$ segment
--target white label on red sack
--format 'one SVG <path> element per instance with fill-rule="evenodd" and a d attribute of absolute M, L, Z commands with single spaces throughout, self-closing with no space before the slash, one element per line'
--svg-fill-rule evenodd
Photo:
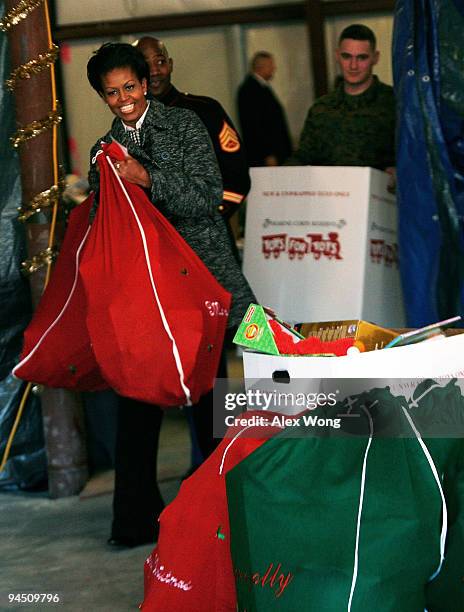
<path fill-rule="evenodd" d="M 211 317 L 220 316 L 228 316 L 229 312 L 226 308 L 222 307 L 219 302 L 215 301 L 205 301 L 205 305 L 208 310 L 209 314 Z"/>
<path fill-rule="evenodd" d="M 169 570 L 166 570 L 165 566 L 160 564 L 160 560 L 158 555 L 156 552 L 153 559 L 151 555 L 147 560 L 147 563 L 154 577 L 160 582 L 187 592 L 192 589 L 192 582 L 176 578 Z"/>

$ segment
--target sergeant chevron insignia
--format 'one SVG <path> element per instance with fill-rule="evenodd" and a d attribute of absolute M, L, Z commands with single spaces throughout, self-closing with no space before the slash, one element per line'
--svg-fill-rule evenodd
<path fill-rule="evenodd" d="M 235 130 L 224 120 L 223 126 L 219 134 L 219 141 L 221 148 L 224 152 L 232 153 L 238 151 L 240 148 L 240 143 L 239 138 Z"/>

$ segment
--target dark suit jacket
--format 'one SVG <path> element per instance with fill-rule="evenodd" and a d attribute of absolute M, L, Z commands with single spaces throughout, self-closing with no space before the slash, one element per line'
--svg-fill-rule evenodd
<path fill-rule="evenodd" d="M 270 87 L 262 84 L 252 75 L 248 75 L 240 87 L 238 93 L 238 109 L 244 143 L 250 166 L 263 166 L 265 157 L 273 154 L 277 159 L 279 164 L 283 163 L 292 153 L 291 141 L 283 108 Z"/>

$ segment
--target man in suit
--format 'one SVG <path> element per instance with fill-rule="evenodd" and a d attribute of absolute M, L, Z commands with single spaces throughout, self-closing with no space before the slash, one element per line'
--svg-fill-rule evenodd
<path fill-rule="evenodd" d="M 255 54 L 251 63 L 251 72 L 245 79 L 238 91 L 238 109 L 244 143 L 250 166 L 274 166 L 281 165 L 290 155 L 292 151 L 291 141 L 284 111 L 272 89 L 270 83 L 276 69 L 274 58 L 270 53 L 262 51 Z"/>

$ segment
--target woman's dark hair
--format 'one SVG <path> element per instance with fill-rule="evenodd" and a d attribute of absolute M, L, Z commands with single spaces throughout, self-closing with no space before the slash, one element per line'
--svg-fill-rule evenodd
<path fill-rule="evenodd" d="M 101 80 L 104 75 L 113 70 L 126 67 L 131 69 L 136 75 L 140 81 L 145 78 L 148 84 L 150 75 L 148 66 L 143 55 L 138 49 L 127 43 L 105 43 L 92 55 L 87 64 L 87 75 L 90 85 L 102 96 L 103 90 Z"/>

